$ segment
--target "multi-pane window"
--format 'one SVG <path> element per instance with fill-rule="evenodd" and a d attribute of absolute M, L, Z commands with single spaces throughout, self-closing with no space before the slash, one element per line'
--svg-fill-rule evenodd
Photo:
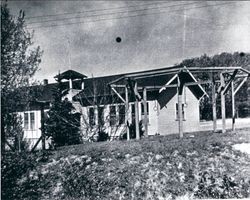
<path fill-rule="evenodd" d="M 89 110 L 89 124 L 90 126 L 94 126 L 95 124 L 95 111 L 94 107 L 90 107 Z"/>
<path fill-rule="evenodd" d="M 144 115 L 145 114 L 144 109 L 144 105 L 145 104 L 141 103 L 141 114 Z M 146 107 L 147 111 L 147 115 L 149 115 L 149 105 L 147 101 L 146 105 L 147 109 Z"/>
<path fill-rule="evenodd" d="M 126 123 L 125 122 L 125 105 L 119 105 L 118 107 L 119 121 L 119 125 Z"/>
<path fill-rule="evenodd" d="M 98 107 L 98 124 L 100 125 L 104 125 L 104 107 Z"/>
<path fill-rule="evenodd" d="M 29 129 L 29 114 L 28 113 L 24 113 L 24 129 L 27 129 L 25 130 Z"/>
<path fill-rule="evenodd" d="M 30 114 L 30 129 L 33 130 L 35 129 L 35 116 L 33 112 L 31 113 Z"/>
<path fill-rule="evenodd" d="M 131 104 L 131 112 L 132 122 L 136 121 L 135 120 L 135 104 Z"/>
<path fill-rule="evenodd" d="M 111 106 L 110 107 L 110 126 L 112 126 L 116 125 L 116 107 L 117 106 L 113 105 Z"/>
<path fill-rule="evenodd" d="M 184 104 L 182 104 L 182 119 L 184 120 L 185 119 L 185 115 Z M 176 118 L 178 121 L 178 111 L 179 113 L 178 103 L 176 103 Z"/>
<path fill-rule="evenodd" d="M 35 128 L 35 113 L 33 112 L 29 112 L 31 113 L 24 113 L 24 129 L 29 130 L 27 129 L 34 130 Z"/>
<path fill-rule="evenodd" d="M 141 103 L 141 116 L 144 121 L 145 110 L 144 112 L 144 105 L 145 104 Z M 150 103 L 146 102 L 146 115 L 149 116 L 149 104 Z M 149 122 L 149 117 L 147 117 L 147 122 Z"/>

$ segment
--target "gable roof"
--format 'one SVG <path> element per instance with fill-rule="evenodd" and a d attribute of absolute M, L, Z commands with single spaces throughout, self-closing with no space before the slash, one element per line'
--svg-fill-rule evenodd
<path fill-rule="evenodd" d="M 170 79 L 168 83 L 163 86 L 159 91 L 158 101 L 160 105 L 160 108 L 163 108 L 177 93 L 177 87 L 178 79 L 179 77 L 180 85 L 184 85 L 187 84 L 187 86 L 196 98 L 199 99 L 205 95 L 206 93 L 204 89 L 198 84 L 192 85 L 188 85 L 188 83 L 197 83 L 197 81 L 190 71 L 186 68 L 185 67 L 181 70 L 180 70 L 178 74 L 174 75 L 172 79 Z M 167 87 L 165 86 L 170 86 L 173 85 L 173 87 Z M 174 86 L 175 84 L 175 88 Z"/>
<path fill-rule="evenodd" d="M 68 70 L 55 76 L 54 78 L 59 81 L 60 80 L 67 79 L 65 80 L 74 79 L 72 80 L 77 79 L 83 79 L 87 77 L 87 76 L 73 70 Z"/>
<path fill-rule="evenodd" d="M 110 83 L 120 84 L 127 85 L 127 79 L 130 78 L 137 80 L 139 91 L 142 97 L 142 88 L 147 86 L 151 86 L 147 91 L 148 100 L 154 100 L 159 98 L 159 88 L 165 86 L 170 80 L 172 85 L 177 83 L 177 79 L 172 79 L 180 69 L 179 67 L 170 67 L 168 68 L 164 68 L 144 71 L 129 73 L 120 74 L 100 77 L 85 78 L 83 79 L 84 85 L 84 89 L 75 96 L 73 98 L 74 101 L 79 101 L 83 102 L 83 105 L 90 105 L 89 99 L 92 100 L 96 98 L 99 103 L 101 98 L 106 97 L 106 103 L 110 103 L 112 100 L 110 99 L 117 96 L 113 92 L 109 87 Z M 47 102 L 53 102 L 53 95 L 58 83 L 52 83 L 47 85 L 37 86 L 33 86 L 32 89 L 34 89 L 37 87 L 41 87 L 40 95 L 38 96 L 37 100 Z M 205 93 L 200 86 L 195 85 L 193 86 L 189 86 L 189 88 L 196 97 L 199 98 Z M 176 88 L 172 89 L 169 88 L 165 91 L 167 92 L 167 96 L 164 101 L 166 100 L 169 101 L 176 93 Z M 60 75 L 60 79 L 65 78 L 73 77 L 73 75 L 78 75 L 78 72 L 70 74 L 73 71 L 68 70 Z M 115 88 L 124 99 L 125 97 L 125 92 L 124 88 Z M 69 89 L 69 83 L 68 81 L 62 82 L 62 86 L 63 90 Z M 72 82 L 77 88 L 81 88 L 81 80 L 76 80 Z M 193 77 L 187 76 L 187 81 L 194 81 Z M 133 98 L 129 95 L 130 101 L 133 101 Z M 81 75 L 77 77 L 87 77 L 79 73 Z M 166 70 L 170 73 L 161 73 Z M 119 103 L 119 97 L 115 100 Z M 145 74 L 149 74 L 149 76 L 144 76 Z"/>
<path fill-rule="evenodd" d="M 152 70 L 130 73 L 110 76 L 94 78 L 85 79 L 84 81 L 85 85 L 85 89 L 78 94 L 76 98 L 82 100 L 88 98 L 100 98 L 105 96 L 112 95 L 109 85 L 113 84 L 114 85 L 127 85 L 127 79 L 131 78 L 137 80 L 138 89 L 139 93 L 142 94 L 142 87 L 150 87 L 147 90 L 148 95 L 148 100 L 154 100 L 160 98 L 163 93 L 159 93 L 159 88 L 167 84 L 177 84 L 177 78 L 176 74 L 181 71 L 179 67 L 169 67 L 169 73 L 162 74 L 162 70 L 166 70 L 166 68 L 157 70 Z M 198 100 L 206 93 L 200 85 L 191 85 L 193 86 L 188 86 L 191 91 Z M 168 103 L 175 95 L 177 91 L 176 87 L 171 88 L 167 88 L 164 92 L 164 99 L 162 102 Z M 197 82 L 190 72 L 182 72 L 181 74 L 186 83 Z M 125 100 L 125 92 L 124 88 L 117 87 L 116 90 Z M 143 76 L 148 73 L 150 76 Z M 133 98 L 130 97 L 130 101 L 133 101 Z"/>

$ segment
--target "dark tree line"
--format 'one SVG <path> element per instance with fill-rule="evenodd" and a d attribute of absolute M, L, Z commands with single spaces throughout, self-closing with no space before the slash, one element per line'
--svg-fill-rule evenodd
<path fill-rule="evenodd" d="M 195 67 L 218 67 L 222 66 L 224 67 L 237 66 L 242 67 L 250 71 L 250 53 L 242 53 L 236 52 L 232 54 L 230 53 L 222 53 L 217 55 L 211 56 L 206 55 L 206 54 L 199 57 L 183 60 L 178 66 Z M 250 80 L 248 79 L 244 84 L 235 97 L 236 111 L 237 117 L 245 117 L 250 116 Z M 200 119 L 211 120 L 212 118 L 212 100 L 211 96 L 212 94 L 212 90 L 211 85 L 207 84 L 208 85 L 203 86 L 208 94 L 209 98 L 206 97 L 201 100 L 200 109 Z M 231 117 L 232 109 L 231 94 L 231 90 L 229 90 L 226 95 L 226 117 Z M 210 80 L 213 75 L 215 76 L 215 79 L 219 79 L 219 74 L 213 74 L 207 72 L 201 73 L 197 75 L 197 79 L 204 80 Z M 221 115 L 220 106 L 221 108 L 220 100 L 220 96 L 219 94 L 216 102 L 217 108 L 217 116 L 221 119 Z"/>

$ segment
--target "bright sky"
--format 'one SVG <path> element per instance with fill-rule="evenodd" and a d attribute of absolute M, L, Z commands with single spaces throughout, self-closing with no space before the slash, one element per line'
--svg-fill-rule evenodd
<path fill-rule="evenodd" d="M 233 52 L 237 51 L 250 52 L 250 2 L 244 1 L 202 1 L 198 2 L 186 1 L 8 1 L 12 14 L 17 15 L 22 8 L 26 13 L 28 28 L 35 31 L 34 39 L 35 45 L 40 45 L 44 52 L 40 66 L 41 70 L 34 77 L 39 80 L 46 78 L 51 82 L 60 69 L 61 72 L 71 68 L 88 76 L 100 76 L 158 68 L 175 64 L 180 62 L 184 59 L 199 56 L 205 53 L 211 55 L 223 52 Z M 115 42 L 117 37 L 123 40 L 119 43 Z"/>

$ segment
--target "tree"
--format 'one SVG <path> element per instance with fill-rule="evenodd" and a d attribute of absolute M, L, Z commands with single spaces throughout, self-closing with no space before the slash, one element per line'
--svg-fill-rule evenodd
<path fill-rule="evenodd" d="M 51 137 L 52 137 L 52 141 L 55 146 L 63 146 L 67 145 L 80 144 L 82 139 L 81 137 L 79 127 L 80 129 L 80 113 L 77 113 L 74 107 L 70 101 L 66 98 L 62 100 L 63 96 L 66 94 L 62 92 L 61 83 L 59 82 L 57 87 L 55 91 L 54 92 L 54 100 L 50 109 L 48 112 L 47 120 L 46 118 L 45 123 L 45 132 L 46 136 Z"/>
<path fill-rule="evenodd" d="M 225 67 L 234 66 L 239 66 L 244 68 L 250 70 L 250 53 L 242 53 L 236 52 L 232 54 L 224 52 L 220 54 L 212 56 L 204 55 L 195 58 L 187 59 L 181 62 L 178 66 L 195 67 L 217 67 L 221 66 Z M 250 116 L 250 96 L 249 89 L 250 85 L 249 79 L 237 94 L 235 97 L 236 103 L 236 108 L 239 112 L 239 117 L 243 117 Z M 203 86 L 207 92 L 210 98 L 205 97 L 205 98 L 201 100 L 200 105 L 201 114 L 200 119 L 212 120 L 212 101 L 211 97 L 212 91 L 211 84 Z M 228 102 L 226 105 L 226 116 L 231 116 L 231 90 L 228 90 L 229 95 L 226 95 L 226 102 Z M 198 80 L 207 80 L 211 78 L 211 73 L 204 72 L 197 75 Z M 218 95 L 217 104 L 217 117 L 219 118 L 221 117 L 220 106 L 221 106 L 220 101 L 220 95 Z M 218 73 L 216 78 L 216 79 L 220 79 Z M 226 80 L 231 77 L 227 76 Z"/>
<path fill-rule="evenodd" d="M 18 17 L 14 17 L 11 15 L 6 3 L 1 4 L 1 133 L 2 151 L 4 151 L 6 139 L 9 135 L 6 134 L 10 132 L 6 129 L 15 123 L 16 119 L 9 121 L 10 117 L 9 116 L 11 113 L 16 112 L 17 106 L 27 104 L 30 98 L 29 91 L 28 93 L 30 83 L 30 79 L 35 73 L 38 69 L 39 63 L 41 62 L 41 58 L 42 52 L 39 47 L 32 47 L 33 43 L 32 41 L 33 33 L 30 33 L 25 27 L 25 13 L 21 10 Z"/>

